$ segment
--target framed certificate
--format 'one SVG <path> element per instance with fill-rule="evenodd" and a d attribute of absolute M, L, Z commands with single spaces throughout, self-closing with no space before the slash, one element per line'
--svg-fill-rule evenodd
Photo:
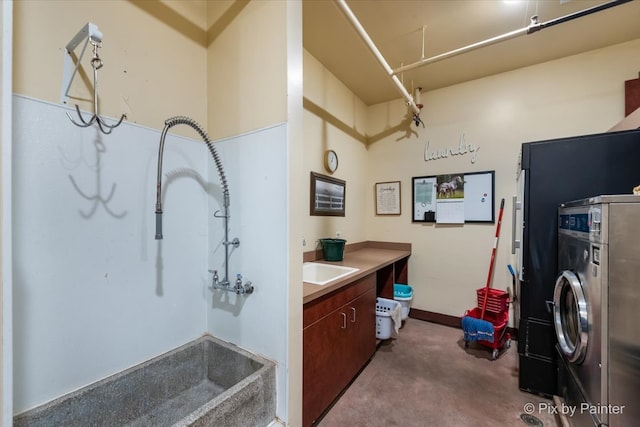
<path fill-rule="evenodd" d="M 376 215 L 401 215 L 401 185 L 400 181 L 393 181 L 391 182 L 383 182 L 375 184 L 376 202 Z"/>

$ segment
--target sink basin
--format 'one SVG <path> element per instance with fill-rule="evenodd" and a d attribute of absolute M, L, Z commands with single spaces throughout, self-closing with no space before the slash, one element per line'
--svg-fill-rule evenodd
<path fill-rule="evenodd" d="M 333 281 L 344 277 L 355 272 L 359 271 L 359 269 L 350 267 L 312 262 L 303 263 L 303 281 L 309 283 L 317 285 L 324 285 Z"/>

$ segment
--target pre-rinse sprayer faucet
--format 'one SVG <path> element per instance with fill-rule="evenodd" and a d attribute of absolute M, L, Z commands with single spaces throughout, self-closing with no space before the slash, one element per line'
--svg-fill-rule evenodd
<path fill-rule="evenodd" d="M 198 133 L 205 143 L 214 161 L 220 178 L 223 194 L 223 209 L 221 214 L 219 210 L 214 213 L 214 217 L 223 219 L 225 232 L 223 244 L 225 248 L 225 273 L 222 281 L 219 280 L 217 270 L 209 271 L 214 273 L 211 289 L 221 289 L 236 292 L 237 294 L 244 293 L 250 294 L 255 289 L 249 280 L 243 286 L 241 274 L 237 275 L 235 286 L 231 287 L 228 277 L 229 263 L 229 246 L 231 245 L 237 248 L 241 242 L 236 238 L 229 242 L 229 229 L 228 225 L 230 200 L 228 186 L 221 161 L 214 147 L 207 134 L 197 122 L 190 118 L 185 116 L 176 116 L 170 118 L 165 121 L 165 126 L 161 134 L 158 156 L 157 181 L 155 213 L 156 217 L 156 227 L 155 240 L 163 239 L 162 224 L 162 202 L 161 198 L 162 190 L 162 165 L 165 139 L 169 129 L 174 126 L 181 124 L 187 125 L 191 127 Z"/>

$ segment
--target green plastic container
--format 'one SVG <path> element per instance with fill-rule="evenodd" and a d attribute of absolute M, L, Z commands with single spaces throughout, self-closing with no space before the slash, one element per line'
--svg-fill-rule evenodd
<path fill-rule="evenodd" d="M 324 257 L 324 261 L 342 261 L 344 253 L 344 248 L 346 240 L 342 239 L 327 238 L 323 239 L 319 239 L 322 245 Z"/>

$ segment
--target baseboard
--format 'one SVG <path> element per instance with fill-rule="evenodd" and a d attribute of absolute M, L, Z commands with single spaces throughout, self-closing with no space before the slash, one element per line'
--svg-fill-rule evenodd
<path fill-rule="evenodd" d="M 461 329 L 461 317 L 454 316 L 411 308 L 409 313 L 409 317 L 421 320 L 443 325 L 457 328 Z"/>
<path fill-rule="evenodd" d="M 461 325 L 462 317 L 454 316 L 417 309 L 411 308 L 409 313 L 409 317 L 442 325 L 461 329 Z M 517 340 L 518 334 L 518 328 L 507 327 L 507 331 L 510 333 L 512 340 Z"/>

